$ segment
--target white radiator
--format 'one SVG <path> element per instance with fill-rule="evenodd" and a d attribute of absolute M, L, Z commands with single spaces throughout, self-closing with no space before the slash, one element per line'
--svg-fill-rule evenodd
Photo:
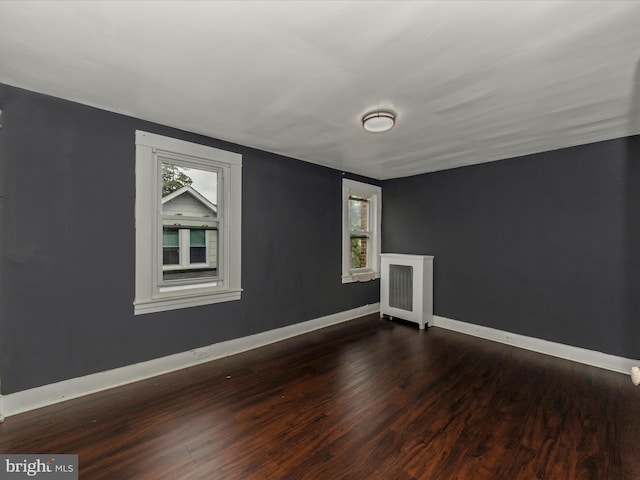
<path fill-rule="evenodd" d="M 432 323 L 433 311 L 433 256 L 401 254 L 381 254 L 381 295 L 380 312 L 381 318 L 385 315 L 417 323 L 421 330 Z"/>

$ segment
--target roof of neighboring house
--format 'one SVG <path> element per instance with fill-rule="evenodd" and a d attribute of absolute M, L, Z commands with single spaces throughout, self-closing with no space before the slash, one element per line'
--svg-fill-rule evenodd
<path fill-rule="evenodd" d="M 188 194 L 201 203 L 208 209 L 212 211 L 217 215 L 217 206 L 211 202 L 190 185 L 186 185 L 181 188 L 162 198 L 162 203 L 163 205 L 185 194 Z"/>

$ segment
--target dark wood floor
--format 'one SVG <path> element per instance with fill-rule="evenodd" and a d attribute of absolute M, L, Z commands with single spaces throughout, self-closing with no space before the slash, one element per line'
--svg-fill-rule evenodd
<path fill-rule="evenodd" d="M 380 319 L 373 315 L 221 360 L 12 417 L 0 425 L 0 453 L 79 453 L 81 479 L 226 479 L 367 479 L 402 480 L 406 479 L 453 480 L 593 479 L 612 480 L 640 479 L 640 392 L 626 376 L 435 328 L 425 330 Z"/>

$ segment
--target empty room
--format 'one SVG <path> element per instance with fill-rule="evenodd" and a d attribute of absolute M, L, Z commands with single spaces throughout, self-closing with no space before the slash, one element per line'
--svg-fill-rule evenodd
<path fill-rule="evenodd" d="M 640 480 L 640 63 L 640 1 L 0 1 L 0 478 L 118 479 L 509 480 Z"/>

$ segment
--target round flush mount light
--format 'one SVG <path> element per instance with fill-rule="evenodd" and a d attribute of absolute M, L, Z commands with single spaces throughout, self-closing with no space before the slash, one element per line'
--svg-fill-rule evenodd
<path fill-rule="evenodd" d="M 368 113 L 362 117 L 362 121 L 363 127 L 366 131 L 374 133 L 381 133 L 390 130 L 395 124 L 396 116 L 394 112 L 383 110 Z"/>

